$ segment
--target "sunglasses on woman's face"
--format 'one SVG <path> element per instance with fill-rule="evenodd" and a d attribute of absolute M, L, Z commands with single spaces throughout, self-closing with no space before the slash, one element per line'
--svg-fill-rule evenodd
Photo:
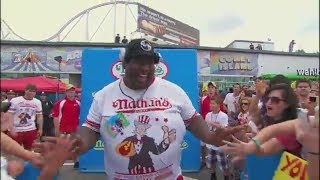
<path fill-rule="evenodd" d="M 246 102 L 242 102 L 241 105 L 248 105 L 250 103 Z"/>
<path fill-rule="evenodd" d="M 267 97 L 266 100 L 267 103 L 270 99 L 271 103 L 276 103 L 277 104 L 281 102 L 279 101 L 284 101 L 284 102 L 287 100 L 283 99 L 282 99 L 278 97 Z"/>

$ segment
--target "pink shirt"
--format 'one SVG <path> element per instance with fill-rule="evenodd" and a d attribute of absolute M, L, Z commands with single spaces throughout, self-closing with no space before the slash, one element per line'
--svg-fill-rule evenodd
<path fill-rule="evenodd" d="M 301 154 L 302 146 L 296 139 L 296 138 L 295 134 L 292 134 L 288 136 L 283 136 L 275 138 L 285 147 L 285 150 L 292 154 L 297 155 L 295 156 L 301 157 Z"/>

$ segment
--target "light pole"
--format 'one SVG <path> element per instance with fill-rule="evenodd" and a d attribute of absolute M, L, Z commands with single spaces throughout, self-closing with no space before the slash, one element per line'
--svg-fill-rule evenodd
<path fill-rule="evenodd" d="M 61 75 L 60 76 L 61 66 L 62 56 L 57 56 L 53 58 L 55 59 L 54 60 L 58 62 L 58 83 L 57 87 L 58 87 L 56 94 L 56 100 L 58 100 L 58 95 L 60 87 L 60 83 Z"/>

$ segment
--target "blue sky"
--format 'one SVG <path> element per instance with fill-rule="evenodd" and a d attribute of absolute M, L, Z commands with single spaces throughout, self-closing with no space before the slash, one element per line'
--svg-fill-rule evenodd
<path fill-rule="evenodd" d="M 196 28 L 200 30 L 200 42 L 202 46 L 220 47 L 224 47 L 236 39 L 266 41 L 269 37 L 275 44 L 275 50 L 283 51 L 287 51 L 289 42 L 294 39 L 297 43 L 294 49 L 303 49 L 308 52 L 312 52 L 319 51 L 319 0 L 267 0 L 200 0 L 196 1 L 186 0 L 141 0 L 135 2 L 140 2 L 148 6 Z M 106 0 L 57 0 L 53 1 L 45 0 L 30 0 L 26 1 L 16 0 L 1 0 L 1 17 L 21 36 L 31 40 L 40 40 L 45 39 L 57 32 L 68 20 L 81 11 L 94 5 L 104 2 L 109 2 Z M 130 37 L 130 32 L 134 31 L 136 27 L 136 22 L 128 10 L 126 31 L 124 28 L 124 7 L 117 6 L 117 21 L 116 28 L 113 27 L 113 10 L 107 17 L 101 29 L 99 29 L 91 41 L 103 42 L 104 41 L 113 41 L 114 29 L 122 35 L 126 34 Z M 106 13 L 112 6 L 108 6 L 96 10 L 90 13 L 90 36 L 93 34 Z M 79 23 L 67 37 L 67 41 L 85 41 L 85 17 Z M 137 13 L 136 6 L 130 6 L 133 13 Z M 67 34 L 66 30 L 63 34 Z"/>

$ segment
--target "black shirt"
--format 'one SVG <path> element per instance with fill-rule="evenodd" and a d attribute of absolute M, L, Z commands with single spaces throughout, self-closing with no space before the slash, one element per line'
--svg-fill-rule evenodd
<path fill-rule="evenodd" d="M 50 101 L 46 101 L 48 100 L 44 101 L 41 101 L 42 106 L 42 110 L 43 116 L 49 116 L 51 112 L 53 107 L 53 103 Z"/>

